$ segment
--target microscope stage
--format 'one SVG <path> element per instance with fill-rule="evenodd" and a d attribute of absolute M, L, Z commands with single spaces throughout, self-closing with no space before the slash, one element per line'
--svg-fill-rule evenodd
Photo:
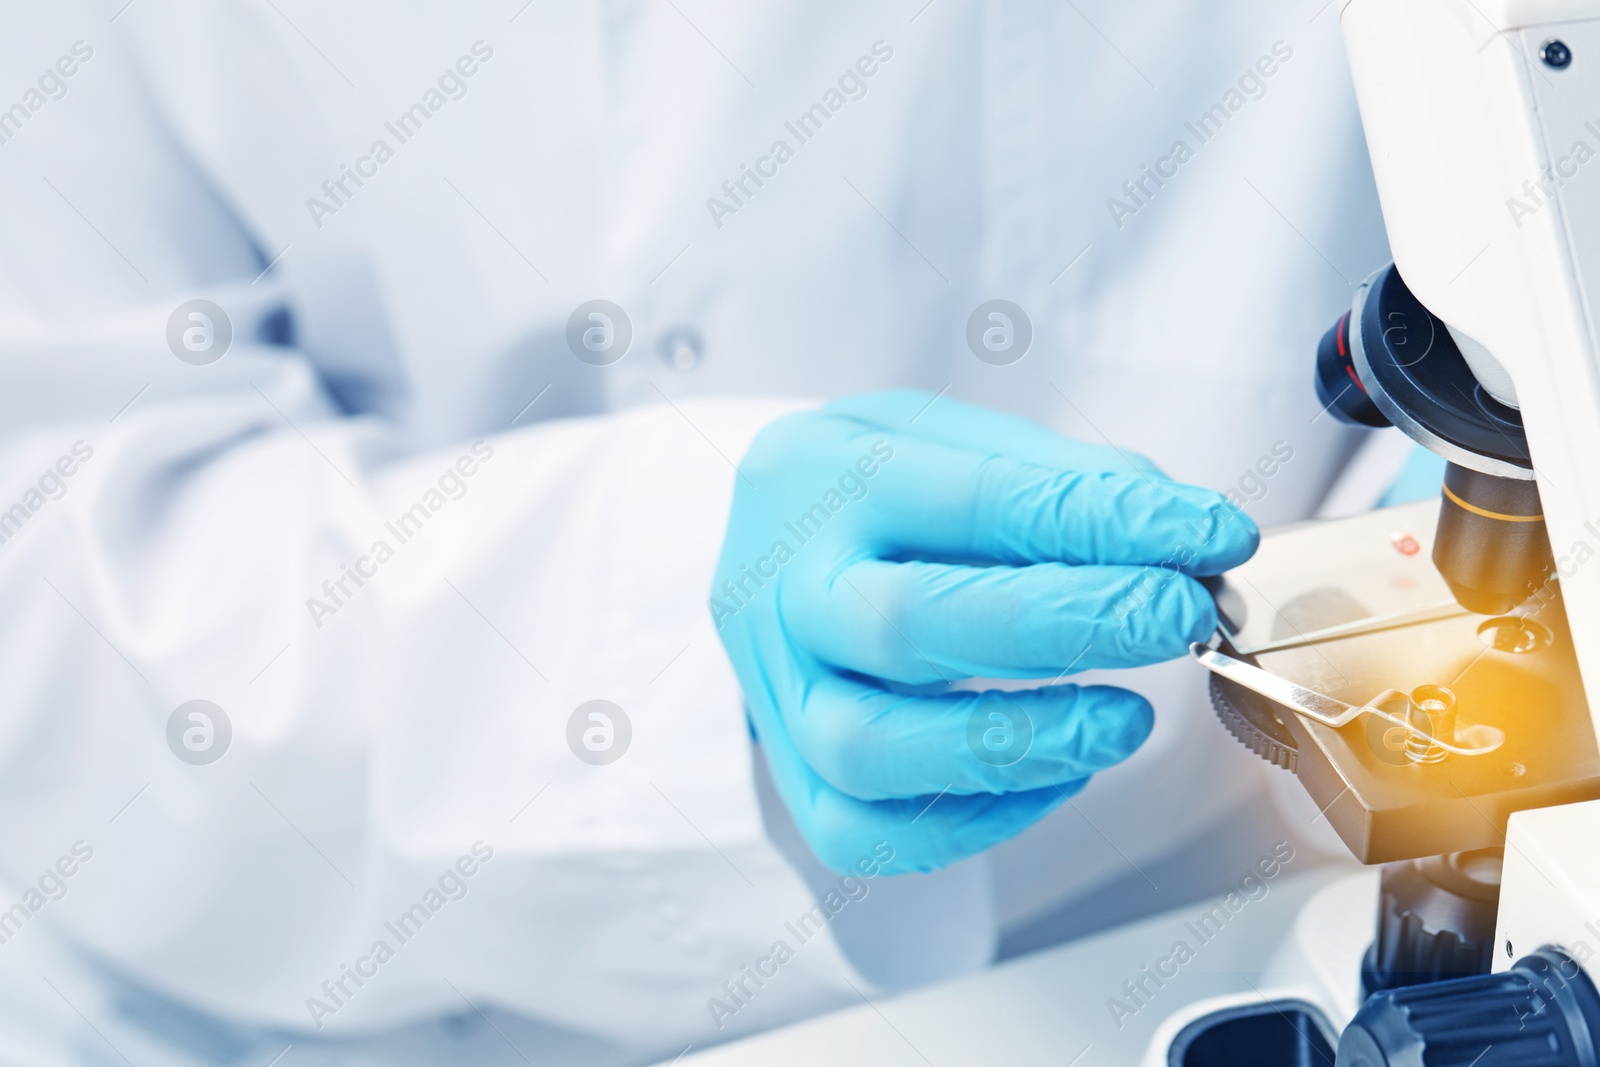
<path fill-rule="evenodd" d="M 1516 810 L 1600 798 L 1600 759 L 1557 584 L 1541 589 L 1512 615 L 1489 618 L 1456 607 L 1430 562 L 1428 550 L 1438 505 L 1432 501 L 1268 532 L 1257 557 L 1214 584 L 1228 652 L 1292 682 L 1358 707 L 1385 690 L 1445 685 L 1457 696 L 1457 737 L 1505 735 L 1500 747 L 1481 755 L 1451 754 L 1428 764 L 1407 756 L 1407 732 L 1381 716 L 1364 714 L 1339 729 L 1326 726 L 1220 676 L 1212 679 L 1213 703 L 1229 729 L 1256 752 L 1295 772 L 1358 860 L 1375 863 L 1504 845 L 1507 817 Z"/>

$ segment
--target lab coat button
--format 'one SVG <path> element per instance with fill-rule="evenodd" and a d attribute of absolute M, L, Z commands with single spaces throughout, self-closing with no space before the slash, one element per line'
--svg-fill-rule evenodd
<path fill-rule="evenodd" d="M 701 361 L 704 349 L 702 338 L 697 331 L 687 327 L 674 327 L 663 334 L 658 342 L 657 349 L 662 359 L 675 369 L 685 371 L 694 369 Z"/>

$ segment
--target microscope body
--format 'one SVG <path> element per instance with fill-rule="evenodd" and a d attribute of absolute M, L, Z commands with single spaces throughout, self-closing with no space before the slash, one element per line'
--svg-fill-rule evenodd
<path fill-rule="evenodd" d="M 1592 712 L 1600 711 L 1600 568 L 1585 565 L 1600 545 L 1600 347 L 1595 318 L 1600 288 L 1600 2 L 1587 0 L 1341 0 L 1340 18 L 1396 270 L 1415 299 L 1447 330 L 1447 338 L 1390 336 L 1408 351 L 1401 362 L 1427 361 L 1431 342 L 1458 350 L 1475 381 L 1446 383 L 1446 390 L 1487 417 L 1489 432 L 1463 444 L 1457 427 L 1401 418 L 1392 422 L 1467 473 L 1535 486 L 1534 508 L 1488 506 L 1477 509 L 1524 519 L 1541 513 Z M 1528 552 L 1514 543 L 1528 525 L 1502 522 L 1506 554 Z M 1390 311 L 1380 325 L 1406 330 L 1402 317 Z M 1447 478 L 1445 515 L 1463 510 L 1454 505 Z"/>
<path fill-rule="evenodd" d="M 1281 1001 L 1260 992 L 1176 1018 L 1145 1062 L 1202 1067 L 1214 1017 L 1294 1004 L 1323 1022 L 1298 1028 L 1301 1048 L 1338 1048 L 1339 1067 L 1393 1064 L 1493 1067 L 1502 1064 L 1600 1065 L 1600 486 L 1600 0 L 1336 0 L 1394 263 L 1365 282 L 1318 352 L 1317 393 L 1345 422 L 1398 428 L 1448 461 L 1427 575 L 1383 557 L 1389 537 L 1403 553 L 1429 538 L 1399 526 L 1434 519 L 1429 505 L 1366 516 L 1322 534 L 1290 529 L 1271 549 L 1303 570 L 1294 602 L 1241 595 L 1274 577 L 1266 540 L 1246 579 L 1217 591 L 1226 650 L 1304 689 L 1363 707 L 1368 729 L 1315 719 L 1217 676 L 1212 699 L 1226 726 L 1260 754 L 1296 774 L 1359 860 L 1385 869 L 1313 899 L 1307 910 L 1346 928 L 1377 891 L 1378 928 L 1364 957 L 1345 959 L 1339 981 L 1283 986 L 1324 991 Z M 1462 714 L 1500 738 L 1493 754 L 1418 760 L 1415 721 L 1375 713 L 1375 689 L 1429 682 L 1457 687 Z M 1365 570 L 1390 570 L 1407 588 L 1434 582 L 1450 610 L 1321 639 L 1311 625 L 1333 624 L 1374 586 Z M 1350 546 L 1340 579 L 1305 545 Z M 1268 616 L 1291 634 L 1263 632 Z M 1302 973 L 1328 973 L 1325 958 Z"/>
<path fill-rule="evenodd" d="M 1343 835 L 1357 857 L 1371 863 L 1486 846 L 1440 815 L 1443 805 L 1469 797 L 1501 837 L 1513 811 L 1600 797 L 1600 488 L 1600 59 L 1600 0 L 1338 0 L 1341 24 L 1394 262 L 1369 278 L 1317 351 L 1316 391 L 1330 413 L 1349 423 L 1397 428 L 1447 460 L 1430 560 L 1456 606 L 1486 621 L 1477 632 L 1496 653 L 1455 669 L 1461 628 L 1413 629 L 1384 642 L 1349 640 L 1340 649 L 1369 673 L 1396 677 L 1385 684 L 1464 686 L 1460 710 L 1503 731 L 1513 773 L 1496 783 L 1484 759 L 1460 763 L 1475 785 L 1377 768 L 1338 738 L 1291 716 L 1283 731 L 1300 739 L 1302 782 L 1326 804 L 1344 787 L 1362 810 L 1345 812 Z M 1510 662 L 1488 631 L 1541 634 L 1555 650 Z M 1294 656 L 1268 654 L 1256 663 L 1312 687 L 1328 678 L 1298 677 Z M 1259 702 L 1247 696 L 1222 716 L 1266 721 Z M 1369 693 L 1340 693 L 1342 700 L 1367 701 Z M 1350 572 L 1371 566 L 1351 555 Z"/>
<path fill-rule="evenodd" d="M 1535 504 L 1522 512 L 1542 515 L 1549 556 L 1593 724 L 1600 716 L 1600 413 L 1600 41 L 1600 0 L 1340 0 L 1341 23 L 1395 266 L 1409 292 L 1442 325 L 1475 380 L 1472 399 L 1478 410 L 1511 417 L 1525 434 L 1503 433 L 1505 447 L 1463 452 L 1447 427 L 1392 422 L 1472 476 L 1536 487 Z M 1566 862 L 1554 825 L 1569 836 L 1575 878 L 1600 880 L 1600 870 L 1577 858 L 1600 839 L 1600 804 L 1585 803 L 1560 816 L 1529 812 L 1523 822 L 1539 827 L 1545 879 L 1555 879 Z M 1523 552 L 1529 525 L 1506 522 L 1505 555 Z M 1444 513 L 1462 510 L 1446 475 Z M 1430 359 L 1410 337 L 1413 362 Z M 1600 919 L 1600 881 L 1589 881 L 1592 890 Z M 1528 862 L 1513 851 L 1507 864 Z"/>

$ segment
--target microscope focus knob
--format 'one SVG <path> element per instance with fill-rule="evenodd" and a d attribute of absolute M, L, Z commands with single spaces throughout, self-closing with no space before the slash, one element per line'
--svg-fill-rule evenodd
<path fill-rule="evenodd" d="M 1361 979 L 1363 997 L 1388 989 L 1488 973 L 1491 967 L 1499 895 L 1502 854 L 1499 849 L 1487 849 L 1386 864 L 1381 876 L 1376 937 L 1363 960 Z"/>
<path fill-rule="evenodd" d="M 1395 989 L 1375 995 L 1358 1012 L 1341 1037 L 1337 1052 L 1336 1067 L 1587 1067 L 1600 1064 L 1596 1041 L 1600 1033 L 1600 996 L 1578 962 L 1554 947 L 1545 947 L 1521 959 L 1505 972 Z"/>

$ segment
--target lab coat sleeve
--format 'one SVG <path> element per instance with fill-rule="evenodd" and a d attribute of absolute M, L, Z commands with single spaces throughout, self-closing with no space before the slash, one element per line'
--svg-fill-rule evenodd
<path fill-rule="evenodd" d="M 812 903 L 762 833 L 740 696 L 704 605 L 739 458 L 749 437 L 782 407 L 758 402 L 687 403 L 512 431 L 400 460 L 377 422 L 336 417 L 306 365 L 291 354 L 243 344 L 212 368 L 183 368 L 143 329 L 52 352 L 1 342 L 15 398 L 70 390 L 70 371 L 104 359 L 159 380 L 127 409 L 37 421 L 0 445 L 0 822 L 7 827 L 0 877 L 27 890 L 62 856 L 76 857 L 31 914 L 0 926 L 0 937 L 27 937 L 40 919 L 138 980 L 202 1007 L 293 1029 L 361 1029 L 489 1002 L 625 1047 L 667 1050 L 717 1031 L 707 1000 L 786 935 L 782 924 Z M 742 1012 L 738 1028 L 839 1003 L 844 968 L 822 938 L 786 966 L 780 1016 Z M 585 762 L 583 730 L 606 726 L 573 713 L 589 700 L 611 701 L 613 763 Z M 204 722 L 173 714 L 195 699 L 214 703 L 209 750 Z M 52 362 L 64 377 L 22 380 Z"/>
<path fill-rule="evenodd" d="M 689 403 L 509 430 L 412 454 L 389 422 L 344 414 L 310 350 L 258 341 L 284 295 L 246 235 L 230 188 L 213 185 L 172 142 L 103 16 L 66 4 L 43 6 L 0 34 L 0 67 L 40 72 L 75 54 L 78 73 L 0 151 L 0 336 L 0 887 L 0 943 L 58 933 L 133 982 L 228 1018 L 326 1034 L 370 1029 L 493 1003 L 643 1058 L 842 1003 L 850 973 L 829 938 L 817 937 L 784 966 L 784 989 L 718 1020 L 708 1008 L 813 902 L 763 833 L 741 700 L 704 603 L 740 457 L 751 435 L 785 406 L 751 401 Z M 207 366 L 180 361 L 168 337 L 175 305 L 197 297 L 227 309 L 232 347 Z M 618 759 L 586 763 L 585 730 L 609 730 Z M 573 713 L 595 699 L 616 705 L 609 724 Z"/>

